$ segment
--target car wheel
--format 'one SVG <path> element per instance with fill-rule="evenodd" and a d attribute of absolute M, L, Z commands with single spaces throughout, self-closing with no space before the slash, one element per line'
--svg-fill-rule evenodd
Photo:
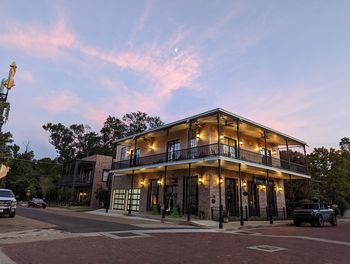
<path fill-rule="evenodd" d="M 330 221 L 331 225 L 333 226 L 337 226 L 337 219 L 335 215 L 333 215 Z"/>
<path fill-rule="evenodd" d="M 320 227 L 322 226 L 324 222 L 323 221 L 323 217 L 320 215 L 318 218 L 317 222 L 317 226 Z"/>

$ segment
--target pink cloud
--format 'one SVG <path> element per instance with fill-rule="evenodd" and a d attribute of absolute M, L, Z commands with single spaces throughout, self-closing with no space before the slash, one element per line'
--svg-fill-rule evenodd
<path fill-rule="evenodd" d="M 76 41 L 76 39 L 72 32 L 67 29 L 64 19 L 60 18 L 54 26 L 50 28 L 45 28 L 36 26 L 28 25 L 29 26 L 15 24 L 9 28 L 8 32 L 3 32 L 0 36 L 0 46 L 4 46 L 9 47 L 18 48 L 25 52 L 25 53 L 42 57 L 48 57 L 54 59 L 61 55 L 63 49 L 72 47 Z"/>
<path fill-rule="evenodd" d="M 52 114 L 55 114 L 68 111 L 73 111 L 77 109 L 79 109 L 80 101 L 79 97 L 75 94 L 70 91 L 63 91 L 61 92 L 54 92 L 50 94 L 52 95 L 45 97 L 38 97 L 36 100 L 37 104 L 42 108 Z"/>

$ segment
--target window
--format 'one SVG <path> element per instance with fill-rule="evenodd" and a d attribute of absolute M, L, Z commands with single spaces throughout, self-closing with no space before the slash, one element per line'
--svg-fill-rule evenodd
<path fill-rule="evenodd" d="M 128 208 L 127 208 L 129 211 L 129 202 L 131 206 L 131 211 L 139 211 L 140 197 L 140 193 L 141 189 L 137 188 L 133 189 L 129 189 L 128 191 L 129 197 L 128 204 Z"/>
<path fill-rule="evenodd" d="M 168 144 L 168 161 L 176 160 L 180 158 L 180 144 L 179 140 L 175 140 L 173 141 L 169 141 Z"/>
<path fill-rule="evenodd" d="M 134 157 L 134 165 L 139 165 L 140 157 L 140 148 L 139 148 L 135 150 Z"/>
<path fill-rule="evenodd" d="M 236 147 L 237 145 L 236 140 L 233 139 L 228 137 L 224 137 L 223 148 L 223 154 L 229 157 L 235 158 L 236 156 Z"/>
<path fill-rule="evenodd" d="M 125 208 L 125 200 L 126 190 L 124 189 L 116 189 L 115 191 L 114 189 L 114 194 L 113 209 L 120 210 L 124 210 Z"/>
<path fill-rule="evenodd" d="M 103 170 L 102 178 L 102 182 L 107 182 L 108 181 L 109 171 L 110 170 Z"/>
<path fill-rule="evenodd" d="M 126 147 L 125 146 L 121 148 L 121 154 L 120 159 L 121 161 L 126 160 Z"/>

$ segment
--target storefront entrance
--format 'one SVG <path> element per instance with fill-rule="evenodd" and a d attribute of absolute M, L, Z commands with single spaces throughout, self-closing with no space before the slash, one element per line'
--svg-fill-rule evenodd
<path fill-rule="evenodd" d="M 238 216 L 238 194 L 236 182 L 237 182 L 235 179 L 225 178 L 225 199 L 226 211 L 229 217 L 230 216 Z"/>
<path fill-rule="evenodd" d="M 189 208 L 188 208 L 190 205 L 190 210 L 191 214 L 196 215 L 198 214 L 198 176 L 194 176 L 192 177 L 187 177 L 186 180 L 186 197 L 185 202 L 186 200 L 185 207 L 185 212 L 187 215 Z"/>
<path fill-rule="evenodd" d="M 147 210 L 151 211 L 151 210 L 155 209 L 152 207 L 157 206 L 158 206 L 159 202 L 159 188 L 158 179 L 150 179 L 150 181 L 148 193 L 148 197 Z"/>

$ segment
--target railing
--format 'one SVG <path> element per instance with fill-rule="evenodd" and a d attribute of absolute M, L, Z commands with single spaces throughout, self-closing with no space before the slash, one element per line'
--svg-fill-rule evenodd
<path fill-rule="evenodd" d="M 122 169 L 140 166 L 156 164 L 160 164 L 168 162 L 180 161 L 194 159 L 218 156 L 218 155 L 247 161 L 254 163 L 268 166 L 292 171 L 304 174 L 307 174 L 307 169 L 305 165 L 298 164 L 275 158 L 268 156 L 266 159 L 265 155 L 244 149 L 239 149 L 239 157 L 237 148 L 223 144 L 210 144 L 186 149 L 173 151 L 166 153 L 157 154 L 148 156 L 140 157 L 135 156 L 130 159 L 116 162 L 113 163 L 112 168 L 114 170 Z"/>
<path fill-rule="evenodd" d="M 268 207 L 258 208 L 251 208 L 247 206 L 243 206 L 243 220 L 246 221 L 267 221 L 269 220 L 269 216 Z M 290 219 L 290 215 L 287 214 L 287 211 L 285 207 L 281 207 L 283 208 L 272 208 L 271 210 L 272 218 L 275 220 L 285 220 Z M 212 207 L 211 210 L 211 219 L 215 221 L 219 221 L 219 207 Z M 239 221 L 240 219 L 240 212 L 238 211 L 236 215 L 232 216 L 228 215 L 224 209 L 223 211 L 223 217 L 227 218 L 230 221 Z"/>
<path fill-rule="evenodd" d="M 62 186 L 72 185 L 77 186 L 88 186 L 92 184 L 92 179 L 86 179 L 86 177 L 83 177 L 79 175 L 74 176 L 76 177 L 70 176 L 62 178 L 58 181 L 58 184 Z"/>

